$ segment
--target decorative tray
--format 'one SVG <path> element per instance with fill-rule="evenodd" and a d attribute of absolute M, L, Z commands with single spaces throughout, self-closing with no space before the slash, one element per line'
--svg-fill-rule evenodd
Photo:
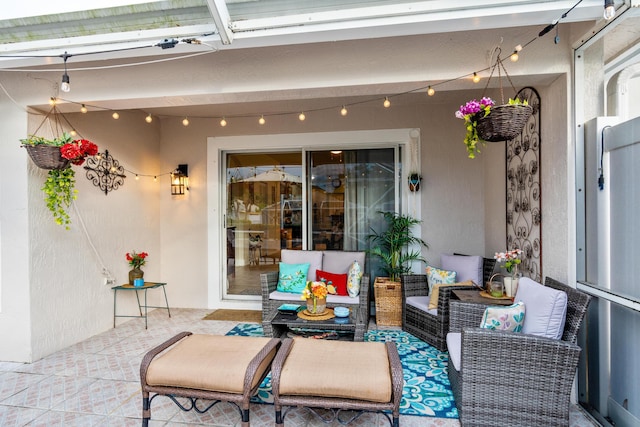
<path fill-rule="evenodd" d="M 495 297 L 483 290 L 484 291 L 480 291 L 480 296 L 484 297 L 485 298 L 500 300 L 512 300 L 513 298 L 514 297 L 510 297 L 503 294 L 503 296 L 499 297 Z"/>

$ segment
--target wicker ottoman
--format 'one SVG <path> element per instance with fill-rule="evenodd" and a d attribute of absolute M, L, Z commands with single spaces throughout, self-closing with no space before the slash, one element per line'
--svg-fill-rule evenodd
<path fill-rule="evenodd" d="M 394 427 L 399 427 L 399 407 L 402 394 L 403 380 L 402 368 L 396 345 L 391 343 L 330 341 L 299 338 L 301 339 L 285 339 L 273 362 L 272 369 L 272 384 L 274 399 L 276 426 L 283 426 L 286 413 L 282 413 L 282 406 L 304 406 L 315 412 L 314 407 L 332 410 L 332 419 L 323 418 L 326 423 L 336 419 L 342 424 L 346 424 L 359 416 L 362 412 L 369 411 L 373 412 L 390 411 L 392 418 L 385 412 L 387 418 Z M 356 415 L 347 420 L 341 419 L 340 412 L 344 410 L 355 411 Z"/>
<path fill-rule="evenodd" d="M 243 427 L 249 427 L 249 411 L 250 399 L 270 370 L 271 364 L 280 345 L 280 340 L 258 337 L 221 336 L 211 335 L 194 335 L 190 332 L 182 332 L 147 353 L 141 363 L 140 373 L 143 401 L 142 426 L 148 426 L 151 415 L 151 402 L 158 395 L 168 396 L 184 411 L 196 410 L 202 414 L 221 401 L 233 403 L 239 408 Z M 197 399 L 214 401 L 204 408 L 197 407 Z M 176 400 L 176 397 L 188 398 L 190 405 L 185 405 Z"/>

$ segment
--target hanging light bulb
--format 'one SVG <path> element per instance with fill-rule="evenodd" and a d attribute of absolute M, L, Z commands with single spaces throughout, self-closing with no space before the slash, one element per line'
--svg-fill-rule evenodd
<path fill-rule="evenodd" d="M 113 112 L 112 117 L 116 120 L 120 118 L 118 117 L 120 117 L 118 112 Z"/>
<path fill-rule="evenodd" d="M 137 180 L 139 180 L 139 176 L 137 173 L 135 176 L 136 181 Z"/>
<path fill-rule="evenodd" d="M 70 92 L 71 88 L 70 84 L 70 80 L 69 76 L 67 72 L 67 59 L 72 55 L 69 55 L 65 50 L 65 52 L 62 56 L 62 57 L 64 61 L 64 73 L 62 77 L 62 82 L 60 88 L 63 92 Z"/>
<path fill-rule="evenodd" d="M 73 129 L 68 133 L 72 136 L 75 137 L 77 134 L 76 130 L 74 129 Z"/>
<path fill-rule="evenodd" d="M 263 115 L 262 114 L 258 121 L 260 125 L 264 125 L 266 122 L 266 121 Z"/>
<path fill-rule="evenodd" d="M 298 117 L 300 121 L 304 121 L 306 118 L 305 114 L 303 113 L 305 112 L 301 112 Z"/>
<path fill-rule="evenodd" d="M 220 122 L 220 126 L 224 127 L 227 126 L 227 122 L 225 118 L 223 117 Z"/>
<path fill-rule="evenodd" d="M 383 103 L 383 105 L 385 108 L 389 108 L 391 104 L 390 99 L 389 101 L 388 97 L 385 97 L 385 99 Z"/>
<path fill-rule="evenodd" d="M 82 114 L 87 113 L 88 110 L 87 109 L 85 105 L 86 104 L 82 104 L 81 108 L 80 110 Z"/>
<path fill-rule="evenodd" d="M 614 0 L 605 0 L 604 3 L 604 11 L 603 15 L 604 19 L 608 21 L 615 17 L 616 12 L 614 2 Z"/>
<path fill-rule="evenodd" d="M 344 105 L 343 104 L 341 111 L 340 109 L 340 113 L 342 116 L 346 116 L 348 113 L 348 111 Z"/>
<path fill-rule="evenodd" d="M 189 121 L 187 117 L 185 117 L 182 121 L 183 126 L 189 126 Z"/>
<path fill-rule="evenodd" d="M 517 62 L 519 58 L 519 52 L 523 49 L 522 45 L 518 44 L 514 49 L 514 52 L 511 54 L 510 59 L 513 62 Z"/>
<path fill-rule="evenodd" d="M 474 72 L 473 75 L 472 80 L 474 83 L 478 83 L 480 80 L 480 76 L 476 73 L 478 72 Z"/>
<path fill-rule="evenodd" d="M 152 123 L 153 119 L 151 114 L 150 113 L 145 117 L 145 121 L 148 123 Z"/>
<path fill-rule="evenodd" d="M 157 182 L 157 176 L 154 176 L 153 180 L 155 181 L 153 182 Z"/>
<path fill-rule="evenodd" d="M 432 86 L 429 86 L 427 92 L 428 96 L 433 96 L 435 93 L 435 88 L 434 90 Z"/>
<path fill-rule="evenodd" d="M 52 97 L 49 100 L 49 104 L 52 106 L 56 105 L 57 101 L 56 102 L 56 98 Z"/>

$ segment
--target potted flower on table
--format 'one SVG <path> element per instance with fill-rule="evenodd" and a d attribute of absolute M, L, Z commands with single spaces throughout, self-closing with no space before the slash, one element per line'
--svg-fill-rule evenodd
<path fill-rule="evenodd" d="M 328 294 L 336 294 L 335 287 L 330 283 L 332 282 L 327 283 L 324 281 L 308 281 L 306 286 L 303 290 L 301 298 L 302 299 L 307 301 L 307 310 L 310 314 L 315 315 L 323 314 L 326 310 L 326 299 Z"/>
<path fill-rule="evenodd" d="M 129 284 L 134 285 L 135 279 L 142 279 L 144 276 L 144 272 L 139 268 L 145 264 L 149 253 L 143 252 L 138 252 L 133 251 L 126 254 L 126 259 L 131 267 L 133 267 L 133 269 L 129 271 Z"/>
<path fill-rule="evenodd" d="M 494 256 L 497 262 L 504 262 L 503 266 L 509 275 L 503 279 L 506 295 L 510 297 L 514 296 L 516 292 L 520 275 L 518 271 L 518 265 L 522 262 L 519 256 L 523 253 L 521 249 L 516 248 L 512 250 L 504 252 L 496 252 Z"/>

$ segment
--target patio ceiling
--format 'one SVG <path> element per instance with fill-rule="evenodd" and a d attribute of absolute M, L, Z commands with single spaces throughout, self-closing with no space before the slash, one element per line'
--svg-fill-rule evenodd
<path fill-rule="evenodd" d="M 0 67 L 46 64 L 46 58 L 19 58 L 20 55 L 42 56 L 60 55 L 62 49 L 77 55 L 89 52 L 109 51 L 98 59 L 174 53 L 171 44 L 188 42 L 194 39 L 218 49 L 228 49 L 373 38 L 534 25 L 546 25 L 556 20 L 577 2 L 573 1 L 491 0 L 433 0 L 419 1 L 397 0 L 236 0 L 93 0 L 89 10 L 86 1 L 70 0 L 63 2 L 34 0 L 27 2 L 10 2 L 0 10 Z M 593 21 L 602 16 L 603 0 L 582 0 L 562 22 Z M 147 52 L 130 49 L 156 46 Z"/>

